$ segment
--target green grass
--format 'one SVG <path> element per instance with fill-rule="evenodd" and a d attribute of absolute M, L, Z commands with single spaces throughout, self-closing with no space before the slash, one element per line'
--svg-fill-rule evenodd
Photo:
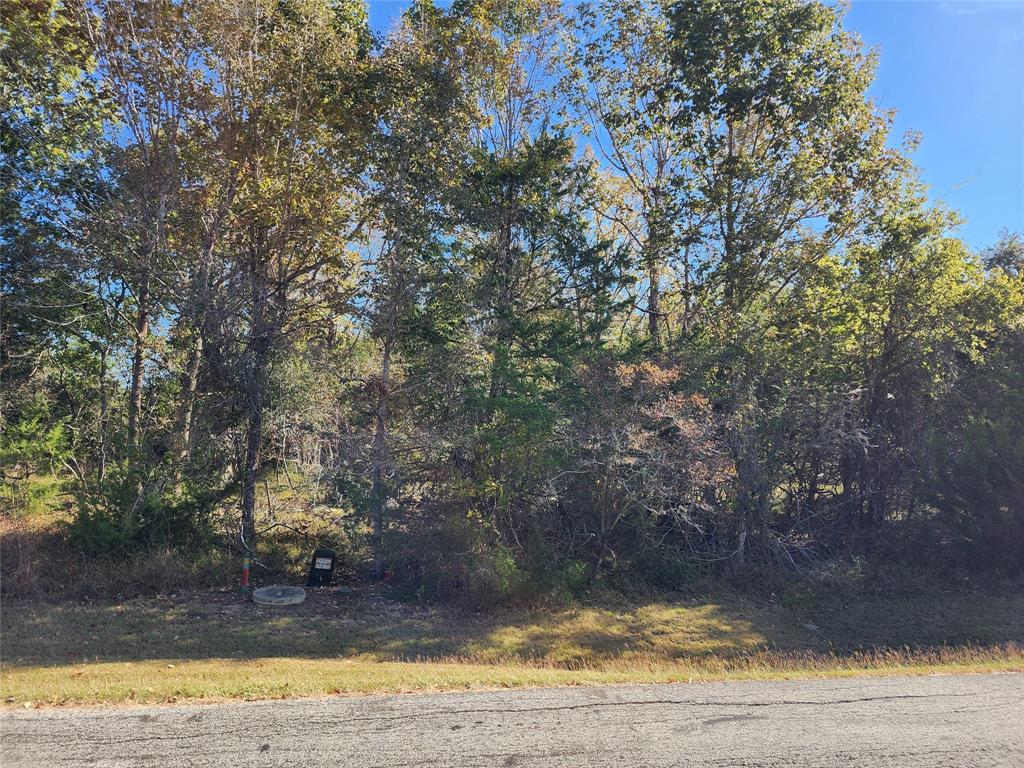
<path fill-rule="evenodd" d="M 608 603 L 563 610 L 515 611 L 480 614 L 453 609 L 410 606 L 372 592 L 351 596 L 316 591 L 302 607 L 269 610 L 241 602 L 233 593 L 215 593 L 183 598 L 88 604 L 20 603 L 4 605 L 1 686 L 6 705 L 149 702 L 525 686 L 868 674 L 904 674 L 1024 670 L 1024 597 L 1018 593 L 855 598 L 803 596 L 800 600 L 758 601 L 725 595 L 716 600 L 661 600 L 639 605 Z"/>
<path fill-rule="evenodd" d="M 572 608 L 497 611 L 484 614 L 447 607 L 413 606 L 370 588 L 345 597 L 334 591 L 312 591 L 305 605 L 269 610 L 241 601 L 233 591 L 166 596 L 211 584 L 230 583 L 237 575 L 237 561 L 225 554 L 200 563 L 169 549 L 122 561 L 84 560 L 69 549 L 63 531 L 70 513 L 53 478 L 38 478 L 22 488 L 17 513 L 0 512 L 0 569 L 6 601 L 0 608 L 0 695 L 7 706 L 268 698 L 336 693 L 363 693 L 605 683 L 1024 670 L 1024 590 L 1013 586 L 994 593 L 967 591 L 909 596 L 840 596 L 791 587 L 778 598 L 745 598 L 729 593 L 632 601 L 611 599 Z M 283 476 L 270 484 L 276 518 L 308 527 L 319 541 L 327 522 L 309 516 L 307 493 Z M 283 579 L 302 578 L 310 541 L 281 528 L 263 542 L 280 564 Z M 122 600 L 97 595 L 163 594 Z"/>

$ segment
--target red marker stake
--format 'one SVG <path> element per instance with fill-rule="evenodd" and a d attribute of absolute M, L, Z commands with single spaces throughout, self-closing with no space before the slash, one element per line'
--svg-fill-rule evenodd
<path fill-rule="evenodd" d="M 250 593 L 250 576 L 251 558 L 246 555 L 243 559 L 242 577 L 241 580 L 240 592 L 243 597 L 248 597 Z"/>

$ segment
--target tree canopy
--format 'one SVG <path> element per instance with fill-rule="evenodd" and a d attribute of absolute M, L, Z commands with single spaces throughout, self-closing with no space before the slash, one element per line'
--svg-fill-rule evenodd
<path fill-rule="evenodd" d="M 842 7 L 820 1 L 606 0 L 568 7 L 549 0 L 458 0 L 447 9 L 416 0 L 387 32 L 375 33 L 359 0 L 11 0 L 0 23 L 0 138 L 2 142 L 0 470 L 12 497 L 32 473 L 54 472 L 74 499 L 70 537 L 83 551 L 115 556 L 154 545 L 227 546 L 258 557 L 270 509 L 262 478 L 282 467 L 312 480 L 313 500 L 353 537 L 373 576 L 389 573 L 426 592 L 500 599 L 541 587 L 573 589 L 599 579 L 634 579 L 675 587 L 691 575 L 760 568 L 809 573 L 854 557 L 1016 573 L 1024 564 L 1024 276 L 1020 235 L 1006 231 L 990 249 L 975 254 L 956 236 L 957 214 L 931 202 L 912 160 L 916 138 L 891 136 L 893 117 L 869 98 L 876 57 L 843 27 Z"/>

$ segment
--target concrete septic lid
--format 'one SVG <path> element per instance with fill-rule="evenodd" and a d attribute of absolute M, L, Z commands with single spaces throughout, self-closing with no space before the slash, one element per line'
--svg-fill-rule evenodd
<path fill-rule="evenodd" d="M 298 604 L 303 602 L 305 598 L 305 592 L 302 588 L 287 586 L 269 586 L 256 589 L 253 593 L 253 602 L 260 605 L 266 605 L 277 606 Z"/>

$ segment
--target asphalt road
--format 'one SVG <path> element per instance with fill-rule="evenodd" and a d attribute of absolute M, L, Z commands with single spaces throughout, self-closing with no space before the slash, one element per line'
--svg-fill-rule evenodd
<path fill-rule="evenodd" d="M 5 711 L 0 717 L 0 766 L 27 766 L 301 766 L 311 768 L 342 766 L 531 766 L 686 766 L 841 766 L 858 767 L 1024 766 L 1024 674 L 604 687 L 280 701 L 209 705 Z"/>

